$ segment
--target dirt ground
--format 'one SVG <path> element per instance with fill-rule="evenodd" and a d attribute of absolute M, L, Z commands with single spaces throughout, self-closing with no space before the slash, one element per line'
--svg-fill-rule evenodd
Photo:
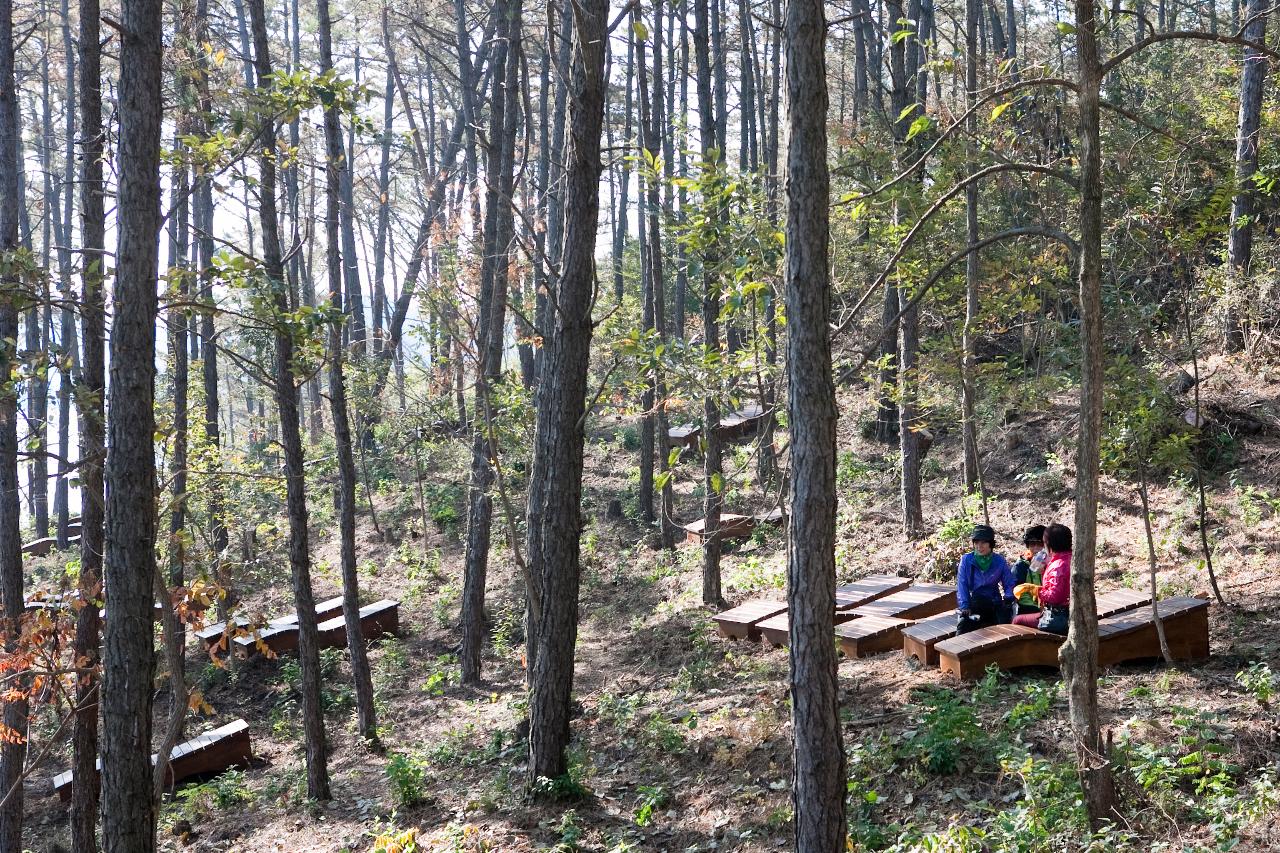
<path fill-rule="evenodd" d="M 302 797 L 296 710 L 284 661 L 256 659 L 228 671 L 214 669 L 193 652 L 187 664 L 215 713 L 189 722 L 193 732 L 243 716 L 251 725 L 255 763 L 220 789 L 216 779 L 166 804 L 161 824 L 162 849 L 198 851 L 364 851 L 379 833 L 416 827 L 423 850 L 767 851 L 789 847 L 790 774 L 787 652 L 716 637 L 708 609 L 700 605 L 699 552 L 692 545 L 664 555 L 635 521 L 607 519 L 608 501 L 633 493 L 634 454 L 623 448 L 627 423 L 610 417 L 593 423 L 584 496 L 583 588 L 575 686 L 573 773 L 587 793 L 576 800 L 532 805 L 524 798 L 523 711 L 519 586 L 509 548 L 496 536 L 489 580 L 490 615 L 495 635 L 480 690 L 457 683 L 457 607 L 461 570 L 460 529 L 387 529 L 394 541 L 379 541 L 367 516 L 361 518 L 360 560 L 364 598 L 399 598 L 403 637 L 373 645 L 371 656 L 386 755 L 371 754 L 354 735 L 346 666 L 338 655 L 326 680 L 333 800 L 318 805 Z M 1178 670 L 1154 663 L 1116 667 L 1099 684 L 1104 724 L 1115 736 L 1158 745 L 1176 743 L 1187 715 L 1211 721 L 1224 759 L 1250 779 L 1278 765 L 1280 716 L 1243 690 L 1235 675 L 1256 660 L 1279 666 L 1280 590 L 1276 559 L 1280 511 L 1256 496 L 1280 493 L 1280 385 L 1216 364 L 1203 391 L 1210 411 L 1245 413 L 1262 426 L 1236 426 L 1239 474 L 1208 483 L 1216 570 L 1228 606 L 1210 605 L 1212 659 Z M 923 688 L 940 687 L 973 706 L 982 728 L 996 731 L 1019 701 L 1046 695 L 1042 717 L 1019 735 L 1028 756 L 1066 763 L 1066 703 L 1053 672 L 1016 673 L 980 693 L 891 653 L 839 664 L 845 748 L 865 813 L 862 828 L 911 826 L 918 833 L 986 822 L 1039 790 L 1023 773 L 968 754 L 953 772 L 929 773 L 904 758 L 922 730 Z M 1031 523 L 1072 522 L 1071 447 L 1074 402 L 1066 393 L 1033 416 L 988 426 L 982 440 L 991 522 L 1011 557 L 1021 530 Z M 887 450 L 858 436 L 867 413 L 850 395 L 841 420 L 841 486 L 837 562 L 841 581 L 880 571 L 916 577 L 930 572 L 931 543 L 903 541 L 897 526 L 896 484 Z M 1162 483 L 1151 492 L 1161 594 L 1207 594 L 1192 487 Z M 1147 584 L 1147 549 L 1137 496 L 1130 484 L 1106 479 L 1099 519 L 1098 590 Z M 733 547 L 722 566 L 728 600 L 783 596 L 785 549 L 780 533 Z M 67 846 L 67 808 L 49 793 L 52 775 L 67 764 L 67 746 L 60 744 L 28 780 L 28 843 L 34 852 Z M 931 531 L 960 514 L 960 435 L 941 433 L 926 462 L 924 505 Z M 1215 844 L 1209 824 L 1153 808 L 1135 810 L 1133 849 L 1192 849 Z M 287 568 L 281 557 L 244 596 L 249 612 L 287 613 Z M 337 530 L 317 529 L 317 597 L 336 594 Z M 1280 818 L 1272 808 L 1248 823 L 1236 850 L 1280 849 Z M 678 510 L 686 521 L 697 517 L 696 463 L 686 463 L 677 475 Z M 755 464 L 740 451 L 730 508 L 762 508 L 769 498 L 739 485 Z M 393 755 L 409 756 L 417 772 L 398 803 L 386 768 Z M 462 475 L 442 469 L 430 475 L 462 483 Z"/>

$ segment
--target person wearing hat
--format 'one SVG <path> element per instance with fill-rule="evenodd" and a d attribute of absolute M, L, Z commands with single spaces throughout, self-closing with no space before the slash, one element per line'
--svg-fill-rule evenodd
<path fill-rule="evenodd" d="M 1048 560 L 1048 554 L 1044 546 L 1044 536 L 1046 528 L 1044 525 L 1034 525 L 1025 532 L 1022 545 L 1027 549 L 1015 563 L 1013 567 L 1017 600 L 1017 615 L 1039 614 L 1042 608 L 1033 591 L 1023 586 L 1038 587 L 1043 583 L 1044 570 Z"/>
<path fill-rule="evenodd" d="M 1012 570 L 1003 556 L 994 552 L 996 539 L 994 530 L 988 525 L 976 525 L 971 534 L 973 550 L 962 557 L 959 566 L 957 580 L 957 632 L 962 634 L 983 627 L 1009 623 L 1012 616 L 1015 580 Z"/>

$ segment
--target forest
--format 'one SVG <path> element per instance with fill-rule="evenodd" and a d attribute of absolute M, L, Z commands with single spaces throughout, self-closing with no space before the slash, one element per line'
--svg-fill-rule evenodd
<path fill-rule="evenodd" d="M 1280 849 L 1280 194 L 1280 103 L 1270 66 L 1280 60 L 1280 9 L 1260 0 L 546 0 L 0 0 L 0 853 L 571 851 L 1262 851 Z"/>

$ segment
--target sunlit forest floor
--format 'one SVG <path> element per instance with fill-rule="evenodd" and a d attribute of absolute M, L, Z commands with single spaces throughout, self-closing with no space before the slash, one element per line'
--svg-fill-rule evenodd
<path fill-rule="evenodd" d="M 258 659 L 223 670 L 189 656 L 189 670 L 215 711 L 211 719 L 191 719 L 189 731 L 243 717 L 250 723 L 256 760 L 250 769 L 184 788 L 164 806 L 160 835 L 166 851 L 364 851 L 378 835 L 418 828 L 418 850 L 777 850 L 790 846 L 790 765 L 786 651 L 719 639 L 699 598 L 699 551 L 688 544 L 666 555 L 634 520 L 634 425 L 610 416 L 594 420 L 588 453 L 572 782 L 559 786 L 563 799 L 531 805 L 525 798 L 520 582 L 497 518 L 488 590 L 493 638 L 482 689 L 460 687 L 455 655 L 462 558 L 459 524 L 444 517 L 422 536 L 413 497 L 381 495 L 379 524 L 392 541 L 379 541 L 365 507 L 359 545 L 364 597 L 400 599 L 402 638 L 377 643 L 371 654 L 386 755 L 371 755 L 353 735 L 353 700 L 343 653 L 325 653 L 332 802 L 306 801 L 293 662 Z M 1280 495 L 1280 386 L 1221 364 L 1204 388 L 1206 402 L 1263 424 L 1237 436 L 1235 473 L 1209 482 L 1215 565 L 1229 608 L 1211 606 L 1212 660 L 1177 669 L 1154 663 L 1113 668 L 1099 682 L 1104 721 L 1115 746 L 1124 823 L 1090 843 L 1073 773 L 1064 697 L 1055 671 L 1026 672 L 963 685 L 907 664 L 899 653 L 839 663 L 844 746 L 848 758 L 850 835 L 855 847 L 939 850 L 1210 849 L 1273 850 L 1279 845 L 1280 714 L 1261 663 L 1280 663 L 1280 580 L 1277 576 Z M 926 461 L 924 507 L 933 535 L 927 542 L 901 542 L 893 451 L 860 437 L 870 415 L 850 388 L 840 426 L 838 569 L 842 582 L 877 571 L 950 579 L 975 508 L 961 506 L 959 427 L 940 434 Z M 983 453 L 991 519 L 1011 557 L 1026 525 L 1072 520 L 1073 394 L 1063 388 L 1033 415 L 992 413 L 983 426 Z M 1207 594 L 1210 586 L 1200 560 L 1194 483 L 1175 480 L 1152 489 L 1160 594 Z M 1130 484 L 1106 479 L 1100 521 L 1099 590 L 1146 586 L 1147 552 L 1136 490 Z M 722 567 L 729 601 L 784 595 L 785 558 L 783 537 L 771 530 L 733 548 Z M 52 775 L 66 766 L 69 748 L 61 745 L 28 782 L 29 846 L 37 852 L 67 846 L 66 807 L 48 794 Z M 288 612 L 287 565 L 279 544 L 267 541 L 243 603 L 254 613 Z M 318 598 L 338 592 L 336 530 L 316 506 Z M 678 510 L 685 521 L 698 517 L 697 462 L 686 462 L 677 475 Z M 764 508 L 769 500 L 738 478 L 729 508 Z M 464 485 L 466 461 L 461 449 L 429 479 Z M 608 521 L 605 509 L 621 498 L 628 519 Z M 755 470 L 745 447 L 734 460 L 745 476 Z"/>

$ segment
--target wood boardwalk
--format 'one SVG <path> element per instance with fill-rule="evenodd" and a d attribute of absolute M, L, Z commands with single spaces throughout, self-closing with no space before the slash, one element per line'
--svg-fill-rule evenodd
<path fill-rule="evenodd" d="M 760 640 L 763 635 L 759 624 L 786 612 L 788 606 L 785 601 L 754 600 L 716 615 L 713 619 L 721 636 L 734 639 Z M 868 576 L 853 583 L 836 587 L 836 610 L 842 612 L 907 588 L 911 584 L 908 579 L 892 575 L 882 574 Z M 785 634 L 789 626 L 784 617 L 781 629 Z"/>
<path fill-rule="evenodd" d="M 273 625 L 260 631 L 236 637 L 233 642 L 233 648 L 237 658 L 246 659 L 253 656 L 265 646 L 277 655 L 298 650 L 298 626 L 295 618 L 292 622 Z M 369 641 L 387 633 L 398 633 L 398 602 L 385 599 L 360 608 L 362 636 Z M 337 607 L 326 610 L 327 617 L 317 612 L 320 647 L 344 647 L 346 643 L 345 621 L 342 612 L 341 599 L 336 599 Z"/>

